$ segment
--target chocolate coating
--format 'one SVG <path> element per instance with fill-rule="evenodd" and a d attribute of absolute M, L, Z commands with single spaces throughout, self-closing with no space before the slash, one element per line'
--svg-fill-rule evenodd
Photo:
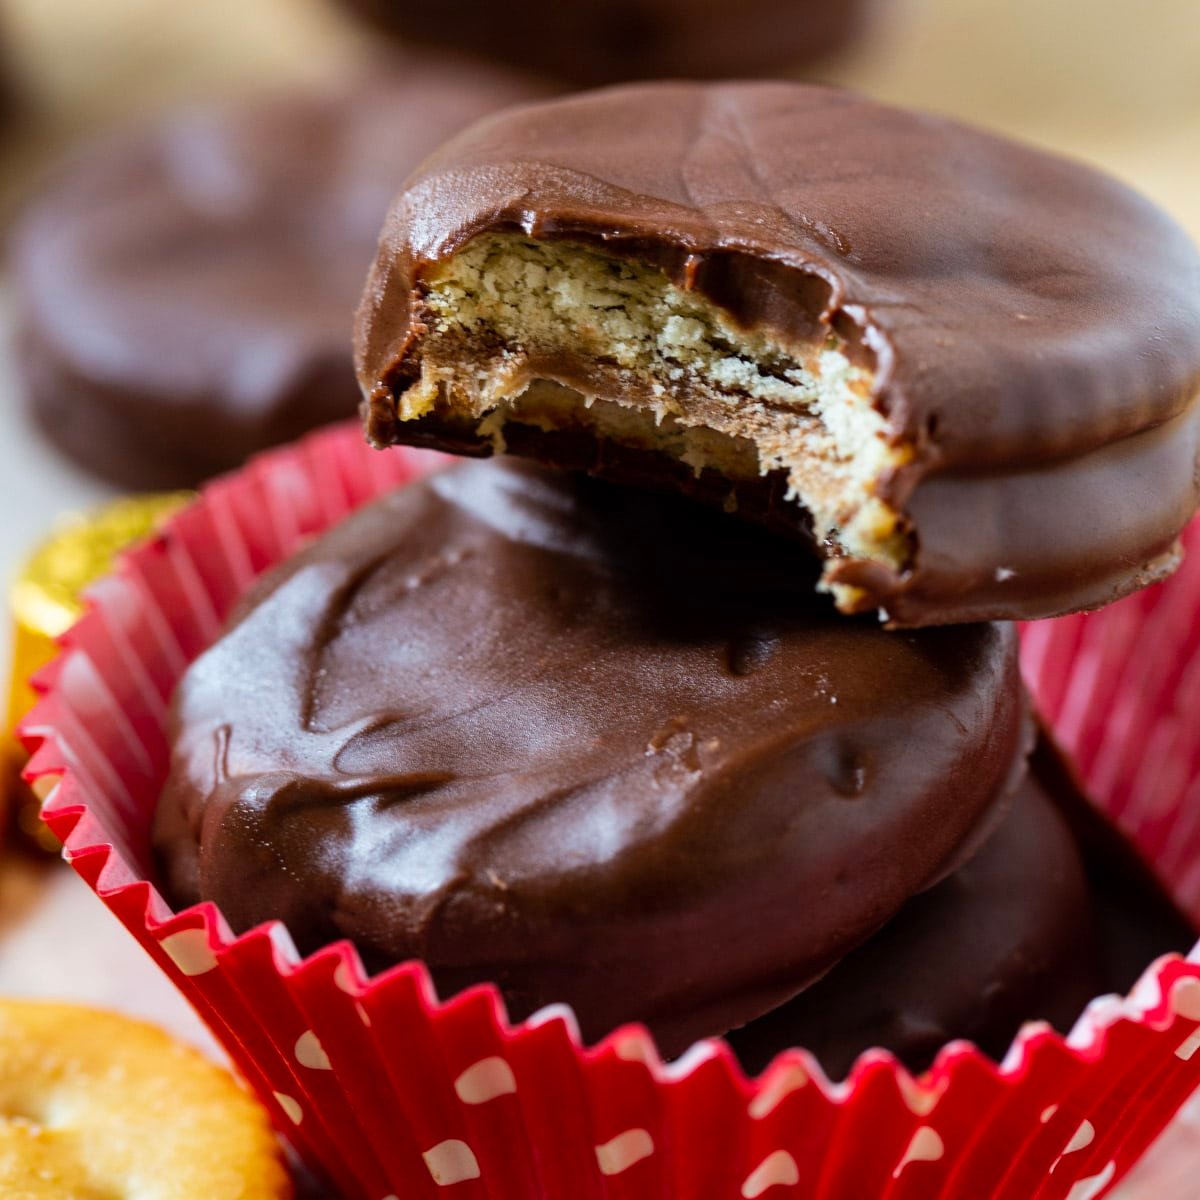
<path fill-rule="evenodd" d="M 1087 871 L 1107 992 L 1126 993 L 1152 960 L 1168 952 L 1187 953 L 1198 937 L 1195 922 L 1178 907 L 1130 841 L 1089 801 L 1071 763 L 1045 732 L 1041 733 L 1031 757 L 1031 771 L 1067 821 L 1082 852 Z"/>
<path fill-rule="evenodd" d="M 954 1038 L 971 1040 L 999 1061 L 1023 1023 L 1042 1019 L 1066 1034 L 1089 1001 L 1102 994 L 1126 994 L 1151 961 L 1168 952 L 1185 953 L 1197 937 L 1194 929 L 1115 830 L 1084 797 L 1058 749 L 1044 734 L 1031 760 L 1031 769 L 1001 826 L 970 862 L 932 889 L 909 900 L 893 920 L 804 993 L 728 1036 L 746 1070 L 758 1073 L 781 1050 L 802 1045 L 815 1053 L 831 1078 L 843 1078 L 866 1047 L 887 1047 L 914 1072 L 926 1070 L 941 1047 Z"/>
<path fill-rule="evenodd" d="M 668 0 L 529 0 L 519 5 L 500 5 L 484 0 L 446 0 L 436 5 L 418 5 L 399 0 L 343 0 L 344 4 L 382 30 L 421 43 L 451 47 L 585 86 L 656 77 L 736 77 L 781 71 L 831 54 L 850 44 L 861 32 L 870 6 L 866 0 Z"/>
<path fill-rule="evenodd" d="M 13 235 L 11 257 L 23 330 L 20 347 L 28 401 L 39 425 L 60 448 L 92 470 L 128 488 L 186 486 L 240 463 L 251 453 L 353 412 L 358 400 L 349 347 L 353 310 L 388 202 L 407 173 L 445 137 L 490 110 L 539 93 L 527 80 L 449 62 L 406 58 L 352 86 L 191 108 L 90 143 L 66 159 L 29 206 Z"/>
<path fill-rule="evenodd" d="M 224 637 L 191 666 L 173 699 L 173 756 L 154 834 L 170 895 L 181 903 L 213 899 L 238 931 L 279 916 L 305 952 L 350 936 L 372 970 L 415 956 L 426 960 L 443 995 L 484 979 L 498 983 L 517 1018 L 555 1000 L 571 1003 L 589 1040 L 628 1020 L 646 1020 L 668 1054 L 746 1021 L 796 993 L 892 916 L 905 900 L 963 863 L 1002 816 L 1028 743 L 1011 626 L 974 626 L 890 636 L 876 622 L 841 619 L 813 590 L 809 555 L 704 507 L 518 463 L 468 464 L 394 493 L 352 517 L 268 577 L 245 601 Z"/>
<path fill-rule="evenodd" d="M 746 1070 L 758 1073 L 780 1050 L 799 1045 L 814 1051 L 831 1078 L 843 1078 L 863 1050 L 876 1045 L 891 1050 L 915 1072 L 926 1068 L 944 1044 L 958 1038 L 970 1040 L 1000 1058 L 1018 1029 L 1027 1020 L 1044 1019 L 1065 1033 L 1090 999 L 1106 991 L 1083 862 L 1067 824 L 1037 781 L 1026 779 L 1000 828 L 968 863 L 932 889 L 911 899 L 880 932 L 837 964 L 827 975 L 800 995 L 728 1037 Z"/>
<path fill-rule="evenodd" d="M 426 417 L 407 426 L 394 413 L 416 343 L 422 280 L 433 267 L 482 232 L 522 232 L 533 239 L 584 242 L 664 271 L 678 287 L 698 291 L 745 323 L 808 339 L 834 329 L 874 373 L 872 399 L 895 441 L 911 445 L 912 459 L 882 479 L 876 494 L 904 516 L 914 549 L 904 568 L 848 558 L 835 563 L 832 581 L 862 588 L 863 606 L 881 609 L 899 626 L 1009 617 L 1033 618 L 1104 604 L 1171 571 L 1177 559 L 1176 537 L 1200 501 L 1200 255 L 1172 220 L 1125 186 L 1089 168 L 942 118 L 896 110 L 848 93 L 800 84 L 674 84 L 618 88 L 510 110 L 452 140 L 411 178 L 392 210 L 358 319 L 358 364 L 373 439 L 452 443 L 459 452 L 490 454 L 492 443 Z M 741 510 L 804 531 L 802 510 L 763 499 L 780 490 L 770 478 L 736 496 Z M 579 460 L 578 446 L 556 434 L 509 425 L 528 453 L 547 461 Z M 701 494 L 726 501 L 734 485 L 711 478 L 700 482 Z M 677 482 L 649 459 L 639 468 L 642 481 Z M 606 450 L 593 448 L 591 470 L 606 472 Z"/>

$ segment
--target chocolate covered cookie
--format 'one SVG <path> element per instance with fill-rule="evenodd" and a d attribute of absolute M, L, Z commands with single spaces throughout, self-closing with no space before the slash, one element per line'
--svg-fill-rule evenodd
<path fill-rule="evenodd" d="M 655 77 L 737 77 L 785 70 L 831 54 L 852 43 L 862 31 L 870 10 L 869 0 L 541 0 L 503 6 L 483 0 L 445 0 L 438 4 L 414 4 L 399 0 L 344 0 L 344 4 L 379 28 L 412 41 L 461 50 L 584 86 Z"/>
<path fill-rule="evenodd" d="M 702 506 L 521 463 L 466 464 L 401 490 L 360 511 L 266 578 L 241 605 L 225 635 L 189 668 L 173 701 L 171 768 L 154 833 L 169 894 L 180 904 L 213 899 L 237 931 L 278 916 L 304 952 L 349 936 L 371 969 L 421 957 L 444 995 L 483 980 L 498 983 L 515 1018 L 558 1000 L 572 1004 L 588 1040 L 632 1019 L 647 1022 L 668 1054 L 747 1021 L 797 993 L 888 920 L 910 898 L 963 864 L 1002 818 L 1029 744 L 1012 627 L 987 624 L 889 635 L 872 620 L 846 620 L 815 592 L 811 555 Z"/>
<path fill-rule="evenodd" d="M 758 1072 L 787 1047 L 803 1046 L 813 1051 L 832 1078 L 842 1078 L 865 1049 L 876 1046 L 891 1050 L 914 1071 L 924 1070 L 945 1043 L 959 1038 L 973 1041 L 999 1058 L 1023 1022 L 1044 1019 L 1065 1033 L 1091 999 L 1107 990 L 1084 866 L 1068 825 L 1037 780 L 1026 779 L 1001 827 L 966 865 L 932 889 L 912 898 L 880 932 L 848 955 L 814 986 L 729 1037 L 746 1070 Z"/>
<path fill-rule="evenodd" d="M 55 443 L 83 465 L 129 488 L 187 486 L 237 464 L 256 451 L 353 412 L 358 399 L 349 347 L 353 310 L 389 201 L 407 173 L 445 137 L 486 112 L 537 93 L 532 83 L 500 73 L 414 56 L 349 87 L 194 107 L 87 144 L 66 159 L 30 205 L 13 236 L 11 257 L 21 322 L 21 362 L 29 405 L 38 424 Z"/>
<path fill-rule="evenodd" d="M 415 173 L 392 209 L 358 320 L 358 366 L 373 441 L 438 445 L 466 455 L 508 451 L 621 479 L 677 488 L 813 542 L 825 559 L 823 582 L 846 613 L 877 609 L 895 626 L 1041 616 L 1104 604 L 1169 572 L 1178 559 L 1177 536 L 1198 504 L 1200 412 L 1200 254 L 1170 219 L 1125 186 L 1089 168 L 942 118 L 902 111 L 844 92 L 793 83 L 628 86 L 510 110 L 461 134 Z"/>
<path fill-rule="evenodd" d="M 924 1071 L 944 1045 L 956 1039 L 971 1040 L 999 1062 L 1022 1024 L 1039 1019 L 1066 1034 L 1093 997 L 1129 991 L 1150 962 L 1168 952 L 1186 953 L 1195 939 L 1194 929 L 1115 830 L 1088 804 L 1050 738 L 1042 737 L 1008 816 L 973 859 L 935 887 L 911 899 L 879 933 L 839 962 L 825 977 L 790 1001 L 728 1036 L 745 1069 L 756 1074 L 780 1051 L 800 1045 L 813 1051 L 831 1078 L 842 1079 L 860 1054 L 870 1046 L 889 1049 L 914 1072 Z"/>

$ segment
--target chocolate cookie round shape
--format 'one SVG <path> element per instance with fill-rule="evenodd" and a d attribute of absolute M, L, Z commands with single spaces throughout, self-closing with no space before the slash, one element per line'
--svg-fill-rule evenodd
<path fill-rule="evenodd" d="M 37 423 L 58 446 L 87 467 L 129 488 L 182 487 L 240 463 L 247 455 L 327 422 L 352 416 L 359 401 L 349 346 L 354 309 L 388 203 L 407 173 L 444 138 L 484 113 L 538 93 L 533 84 L 500 73 L 413 58 L 383 69 L 352 85 L 191 108 L 88 144 L 66 159 L 29 206 L 12 239 L 12 262 L 23 330 L 20 347 L 28 400 Z"/>
<path fill-rule="evenodd" d="M 416 5 L 399 0 L 343 0 L 344 4 L 382 30 L 413 41 L 461 50 L 584 86 L 661 77 L 713 78 L 750 76 L 784 70 L 834 53 L 851 44 L 862 32 L 871 8 L 868 0 L 738 0 L 530 0 L 518 5 L 499 5 L 483 0 L 445 0 L 437 5 Z"/>
<path fill-rule="evenodd" d="M 989 625 L 889 635 L 874 622 L 842 619 L 813 590 L 809 555 L 705 507 L 514 462 L 470 463 L 399 491 L 354 515 L 257 586 L 220 640 L 189 668 L 173 701 L 172 763 L 154 834 L 170 894 L 181 903 L 213 899 L 238 931 L 278 916 L 304 952 L 349 936 L 371 969 L 421 957 L 444 995 L 481 980 L 499 984 L 515 1018 L 558 1000 L 572 1005 L 589 1040 L 630 1019 L 648 1022 L 668 1054 L 746 1021 L 796 993 L 887 920 L 905 900 L 963 863 L 1003 814 L 1029 743 L 1011 626 Z"/>
<path fill-rule="evenodd" d="M 843 1078 L 862 1051 L 877 1046 L 891 1050 L 913 1071 L 925 1070 L 947 1041 L 967 1038 L 999 1059 L 1023 1023 L 1038 1018 L 1066 1033 L 1089 1001 L 1107 990 L 1084 864 L 1070 829 L 1038 779 L 1026 778 L 1002 824 L 971 861 L 935 887 L 911 899 L 887 925 L 803 993 L 728 1037 L 746 1070 L 758 1073 L 782 1050 L 799 1045 L 813 1052 L 831 1078 Z"/>
<path fill-rule="evenodd" d="M 503 450 L 686 491 L 812 540 L 827 560 L 823 580 L 845 612 L 881 610 L 896 627 L 1047 615 L 1103 604 L 1168 573 L 1177 560 L 1177 535 L 1198 505 L 1200 438 L 1200 254 L 1171 219 L 1123 185 L 1087 167 L 942 118 L 893 109 L 849 93 L 796 83 L 661 84 L 627 86 L 514 109 L 465 131 L 421 167 L 394 204 L 358 319 L 358 367 L 373 441 L 439 445 L 480 456 Z"/>

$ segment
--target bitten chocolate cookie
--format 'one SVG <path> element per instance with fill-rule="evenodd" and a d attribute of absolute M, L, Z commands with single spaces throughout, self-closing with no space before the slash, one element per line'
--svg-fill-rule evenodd
<path fill-rule="evenodd" d="M 381 29 L 413 41 L 454 48 L 584 86 L 655 77 L 738 77 L 785 70 L 841 50 L 860 35 L 870 10 L 869 0 L 640 0 L 530 0 L 518 5 L 502 5 L 483 0 L 443 0 L 438 4 L 414 4 L 399 0 L 343 0 L 344 4 Z"/>
<path fill-rule="evenodd" d="M 89 144 L 67 158 L 29 206 L 13 235 L 11 256 L 21 323 L 20 356 L 29 405 L 38 424 L 60 448 L 89 468 L 129 488 L 183 487 L 238 464 L 256 450 L 353 413 L 358 398 L 349 346 L 353 311 L 388 203 L 407 173 L 445 137 L 486 112 L 535 94 L 535 87 L 516 77 L 414 57 L 339 91 L 293 93 L 190 109 Z"/>
<path fill-rule="evenodd" d="M 443 995 L 479 981 L 497 982 L 516 1018 L 556 1001 L 571 1003 L 589 1040 L 630 1019 L 647 1022 L 668 1054 L 746 1021 L 796 993 L 886 921 L 912 895 L 962 865 L 1002 817 L 1029 743 L 1011 626 L 980 625 L 898 634 L 840 616 L 814 590 L 810 555 L 702 506 L 519 463 L 465 465 L 398 491 L 356 514 L 267 578 L 245 601 L 225 635 L 189 668 L 173 700 L 171 767 L 154 831 L 169 893 L 180 904 L 213 899 L 238 931 L 278 916 L 305 952 L 349 936 L 373 970 L 412 957 L 424 959 Z"/>
<path fill-rule="evenodd" d="M 635 85 L 510 110 L 459 135 L 415 173 L 392 209 L 358 320 L 358 362 L 372 441 L 439 445 L 466 455 L 512 451 L 622 479 L 672 486 L 812 540 L 825 558 L 824 582 L 845 612 L 880 610 L 896 627 L 1051 614 L 1103 604 L 1169 573 L 1178 559 L 1177 535 L 1197 507 L 1200 472 L 1200 255 L 1174 222 L 1126 187 L 1091 169 L 941 118 L 897 110 L 845 92 L 787 83 L 696 85 Z"/>

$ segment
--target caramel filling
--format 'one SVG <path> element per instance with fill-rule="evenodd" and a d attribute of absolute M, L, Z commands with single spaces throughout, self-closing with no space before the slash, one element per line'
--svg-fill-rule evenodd
<path fill-rule="evenodd" d="M 420 377 L 398 398 L 398 417 L 410 421 L 437 412 L 457 425 L 468 424 L 503 451 L 505 426 L 510 420 L 547 429 L 579 429 L 611 441 L 672 456 L 698 473 L 709 467 L 735 482 L 778 471 L 786 474 L 789 495 L 810 513 L 814 533 L 832 555 L 874 560 L 900 571 L 912 550 L 899 516 L 877 495 L 878 482 L 910 458 L 910 449 L 891 440 L 885 420 L 871 402 L 872 373 L 851 361 L 836 334 L 810 344 L 788 344 L 770 331 L 741 327 L 728 313 L 698 293 L 681 289 L 660 271 L 571 242 L 539 242 L 515 233 L 479 235 L 433 269 L 424 282 L 426 333 L 419 348 Z M 855 607 L 853 590 L 837 586 L 839 604 Z"/>

